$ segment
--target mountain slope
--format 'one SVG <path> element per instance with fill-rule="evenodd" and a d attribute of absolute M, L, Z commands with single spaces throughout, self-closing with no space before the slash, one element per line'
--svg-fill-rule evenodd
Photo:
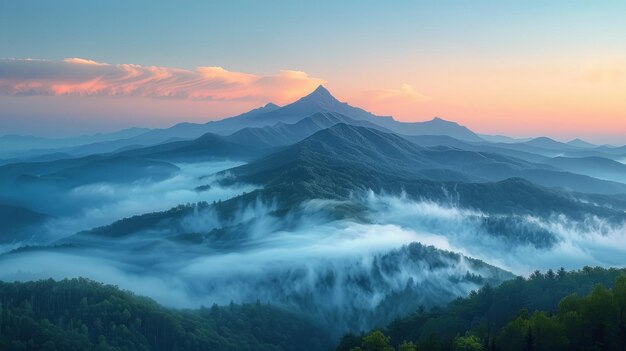
<path fill-rule="evenodd" d="M 455 123 L 436 118 L 430 121 L 409 123 L 396 121 L 391 117 L 385 117 L 377 116 L 364 110 L 339 101 L 323 86 L 319 86 L 315 91 L 291 104 L 285 106 L 272 112 L 260 115 L 251 123 L 267 123 L 272 124 L 278 122 L 296 121 L 307 115 L 317 112 L 335 112 L 346 116 L 355 120 L 364 120 L 378 125 L 397 133 L 412 135 L 448 135 L 459 139 L 471 141 L 481 141 L 482 139 L 468 129 Z"/>
<path fill-rule="evenodd" d="M 388 130 L 369 122 L 360 120 L 354 120 L 338 113 L 324 113 L 318 112 L 295 123 L 291 124 L 280 122 L 272 126 L 244 128 L 230 135 L 224 136 L 211 133 L 207 133 L 195 139 L 191 140 L 168 142 L 153 146 L 135 148 L 117 153 L 116 155 L 150 158 L 171 161 L 177 161 L 190 162 L 224 158 L 248 161 L 271 152 L 273 148 L 289 145 L 300 141 L 321 130 L 340 123 L 346 123 L 378 129 L 384 131 Z"/>
<path fill-rule="evenodd" d="M 0 136 L 0 157 L 15 156 L 27 151 L 32 152 L 50 152 L 45 150 L 61 148 L 73 147 L 92 143 L 125 139 L 131 138 L 145 133 L 150 130 L 146 128 L 130 128 L 110 133 L 103 133 L 62 138 L 49 138 L 32 136 L 14 135 L 4 135 Z"/>
<path fill-rule="evenodd" d="M 497 178 L 509 172 L 514 175 L 529 172 L 535 177 L 568 174 L 540 169 L 522 161 L 494 154 L 480 153 L 447 148 L 426 148 L 420 147 L 396 135 L 360 127 L 338 124 L 287 148 L 248 164 L 228 171 L 240 181 L 266 185 L 262 192 L 269 198 L 275 197 L 284 201 L 287 206 L 312 198 L 349 199 L 353 192 L 371 189 L 377 193 L 384 192 L 400 193 L 404 191 L 417 198 L 448 202 L 453 201 L 463 207 L 476 208 L 489 213 L 517 213 L 543 215 L 561 211 L 580 216 L 586 213 L 601 213 L 620 217 L 619 212 L 598 208 L 578 202 L 566 193 L 539 187 L 521 179 L 509 179 L 494 183 L 467 183 L 468 179 L 493 175 Z"/>
<path fill-rule="evenodd" d="M 5 244 L 30 239 L 34 234 L 30 231 L 52 217 L 45 214 L 33 211 L 23 207 L 6 205 L 0 204 L 0 228 L 2 228 L 0 235 L 0 244 Z"/>
<path fill-rule="evenodd" d="M 583 192 L 612 193 L 626 192 L 626 186 L 617 183 L 604 181 L 585 176 L 554 170 L 546 166 L 542 167 L 522 160 L 494 153 L 468 151 L 450 147 L 421 147 L 399 136 L 372 129 L 343 124 L 339 124 L 321 131 L 283 151 L 270 155 L 259 162 L 242 167 L 241 169 L 260 175 L 260 182 L 273 177 L 277 174 L 269 170 L 273 167 L 277 169 L 291 162 L 304 159 L 338 169 L 366 167 L 381 174 L 408 179 L 427 179 L 435 181 L 470 181 L 475 182 L 498 181 L 513 177 L 523 177 L 547 186 L 561 186 Z"/>
<path fill-rule="evenodd" d="M 0 167 L 0 186 L 9 187 L 17 183 L 28 184 L 53 184 L 65 187 L 73 187 L 84 184 L 102 182 L 109 182 L 113 183 L 128 182 L 144 178 L 151 178 L 155 180 L 163 179 L 171 176 L 178 171 L 178 167 L 165 162 L 134 157 L 116 156 L 89 156 L 81 158 L 61 160 L 48 162 L 10 164 Z"/>
<path fill-rule="evenodd" d="M 523 144 L 535 147 L 551 150 L 563 151 L 568 150 L 577 149 L 579 148 L 568 143 L 563 143 L 559 142 L 547 137 L 540 137 L 521 143 Z"/>
<path fill-rule="evenodd" d="M 161 141 L 173 138 L 193 139 L 209 132 L 223 134 L 228 134 L 244 127 L 239 121 L 248 120 L 257 116 L 274 111 L 280 107 L 272 103 L 269 103 L 264 106 L 241 114 L 236 116 L 217 121 L 211 121 L 203 124 L 193 123 L 180 123 L 168 128 L 162 129 L 155 129 L 132 139 L 139 141 L 148 140 L 159 140 Z"/>
<path fill-rule="evenodd" d="M 288 123 L 294 123 L 307 116 L 320 112 L 324 113 L 329 112 L 339 113 L 353 119 L 360 120 L 367 120 L 371 122 L 381 119 L 386 119 L 391 120 L 391 117 L 378 117 L 362 109 L 350 106 L 346 103 L 338 101 L 335 97 L 333 97 L 327 89 L 320 85 L 312 92 L 294 102 L 272 111 L 253 117 L 247 116 L 243 117 L 238 117 L 239 120 L 258 125 L 271 125 L 279 122 Z"/>
<path fill-rule="evenodd" d="M 231 141 L 230 138 L 211 133 L 207 133 L 193 140 L 178 141 L 140 148 L 133 149 L 121 152 L 118 155 L 182 162 L 197 162 L 216 159 L 224 159 L 247 160 L 253 159 L 265 153 L 265 151 L 246 145 Z"/>
<path fill-rule="evenodd" d="M 574 146 L 580 148 L 593 148 L 598 147 L 597 145 L 593 144 L 578 138 L 576 138 L 566 143 L 569 145 Z"/>
<path fill-rule="evenodd" d="M 362 126 L 387 131 L 386 129 L 368 121 L 359 120 L 355 120 L 338 113 L 330 112 L 318 112 L 295 123 L 291 124 L 279 122 L 271 126 L 259 127 L 251 127 L 242 129 L 228 136 L 227 140 L 243 144 L 258 147 L 273 147 L 289 145 L 298 142 L 319 131 L 340 123 Z"/>
<path fill-rule="evenodd" d="M 609 159 L 600 157 L 585 157 L 579 158 L 557 157 L 550 160 L 551 165 L 562 169 L 571 172 L 614 181 L 619 182 L 626 183 L 626 165 L 622 163 Z"/>
<path fill-rule="evenodd" d="M 609 340 L 625 340 L 619 336 L 620 323 L 618 315 L 624 312 L 624 305 L 618 306 L 614 301 L 626 298 L 624 288 L 625 269 L 609 269 L 585 267 L 579 271 L 568 272 L 564 270 L 533 273 L 528 279 L 520 278 L 506 282 L 497 287 L 486 287 L 463 298 L 457 299 L 445 308 L 428 310 L 421 308 L 408 317 L 398 319 L 381 330 L 390 337 L 392 344 L 396 345 L 404 341 L 411 341 L 419 344 L 419 350 L 436 350 L 452 348 L 454 339 L 473 334 L 478 345 L 469 350 L 495 349 L 500 350 L 562 350 L 581 349 L 585 350 L 602 349 L 618 350 L 620 347 L 606 348 L 606 345 L 620 345 L 605 342 Z M 360 339 L 348 334 L 335 350 L 347 351 L 362 344 Z M 527 321 L 535 311 L 545 311 L 535 317 L 532 330 L 528 323 L 519 324 L 521 320 Z M 564 326 L 555 326 L 548 318 L 556 314 Z M 503 327 L 514 320 L 518 335 Z M 598 334 L 590 332 L 599 326 L 604 331 L 612 331 Z M 606 292 L 605 287 L 614 287 L 614 295 Z M 531 347 L 527 346 L 530 339 Z M 551 343 L 545 342 L 552 339 Z"/>
<path fill-rule="evenodd" d="M 533 165 L 522 161 L 495 154 L 480 153 L 445 147 L 423 148 L 397 135 L 383 132 L 374 129 L 354 126 L 341 123 L 321 131 L 283 151 L 267 157 L 260 164 L 250 165 L 249 169 L 256 168 L 256 172 L 288 162 L 295 156 L 304 155 L 330 166 L 366 165 L 381 173 L 408 178 L 418 177 L 435 180 L 478 180 L 488 173 L 519 168 L 533 168 Z M 470 164 L 476 165 L 476 169 L 472 171 L 465 168 Z"/>
<path fill-rule="evenodd" d="M 458 123 L 444 120 L 437 117 L 429 121 L 421 122 L 404 122 L 384 120 L 377 120 L 375 123 L 379 124 L 399 134 L 410 135 L 443 135 L 470 142 L 483 142 L 484 140 L 478 136 L 468 128 L 460 125 Z"/>
<path fill-rule="evenodd" d="M 546 164 L 551 158 L 538 154 L 499 147 L 497 145 L 493 145 L 482 143 L 474 143 L 462 141 L 446 135 L 406 135 L 398 134 L 406 139 L 420 146 L 427 147 L 442 146 L 446 146 L 468 151 L 484 152 L 489 153 L 493 153 L 512 157 L 529 162 Z"/>

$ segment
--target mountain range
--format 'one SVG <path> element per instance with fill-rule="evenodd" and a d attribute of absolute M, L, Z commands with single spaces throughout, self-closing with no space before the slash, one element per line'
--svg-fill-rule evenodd
<path fill-rule="evenodd" d="M 335 338 L 345 332 L 365 330 L 407 315 L 421 305 L 438 307 L 487 284 L 497 285 L 529 267 L 528 257 L 566 257 L 570 251 L 585 252 L 597 262 L 620 259 L 621 249 L 606 250 L 600 245 L 620 237 L 626 224 L 626 171 L 624 148 L 592 145 L 580 140 L 563 143 L 547 138 L 519 140 L 479 135 L 456 123 L 437 118 L 427 122 L 405 123 L 339 102 L 323 86 L 285 107 L 270 104 L 237 116 L 203 124 L 182 123 L 165 129 L 137 130 L 85 139 L 84 144 L 49 144 L 44 150 L 23 151 L 17 159 L 6 159 L 0 167 L 0 223 L 3 229 L 0 248 L 0 279 L 23 276 L 21 262 L 30 262 L 28 277 L 85 275 L 150 295 L 162 303 L 178 307 L 216 304 L 269 302 L 318 324 L 335 326 Z"/>

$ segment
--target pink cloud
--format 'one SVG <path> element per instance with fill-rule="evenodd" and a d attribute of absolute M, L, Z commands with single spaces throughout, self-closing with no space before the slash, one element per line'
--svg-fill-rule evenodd
<path fill-rule="evenodd" d="M 100 63 L 92 60 L 79 58 L 66 58 L 68 59 L 64 59 L 63 62 L 80 64 L 99 65 L 108 65 L 105 63 Z"/>
<path fill-rule="evenodd" d="M 325 83 L 322 79 L 310 77 L 305 73 L 300 71 L 283 70 L 274 75 L 259 75 L 229 71 L 221 67 L 199 67 L 195 70 L 190 70 L 167 67 L 126 64 L 113 65 L 80 58 L 69 58 L 60 62 L 55 61 L 24 59 L 0 59 L 0 94 L 13 95 L 132 97 L 167 99 L 227 101 L 253 101 L 286 103 L 313 90 L 317 85 Z"/>

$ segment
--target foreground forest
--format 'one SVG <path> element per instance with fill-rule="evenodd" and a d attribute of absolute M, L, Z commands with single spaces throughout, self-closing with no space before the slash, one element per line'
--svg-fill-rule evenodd
<path fill-rule="evenodd" d="M 536 271 L 528 279 L 520 278 L 506 282 L 495 288 L 486 286 L 466 298 L 459 298 L 444 308 L 434 308 L 429 311 L 421 309 L 406 318 L 398 319 L 386 327 L 358 336 L 350 334 L 343 337 L 336 351 L 413 351 L 457 350 L 461 351 L 506 350 L 626 350 L 626 270 L 585 267 L 580 271 L 567 272 L 562 269 L 556 272 L 550 270 L 545 273 Z"/>
<path fill-rule="evenodd" d="M 241 305 L 215 306 L 193 310 L 174 310 L 163 307 L 151 300 L 111 286 L 84 279 L 55 281 L 50 279 L 33 282 L 0 283 L 0 350 L 329 350 L 333 348 L 328 326 L 322 326 L 276 307 L 261 303 Z M 336 347 L 336 351 L 486 350 L 623 350 L 626 343 L 626 270 L 585 267 L 579 271 L 535 272 L 528 278 L 516 278 L 493 288 L 488 285 L 464 298 L 459 298 L 445 307 L 437 307 L 427 310 L 421 308 L 406 318 L 398 319 L 386 327 L 359 335 L 345 335 Z"/>
<path fill-rule="evenodd" d="M 243 305 L 216 306 L 194 310 L 173 310 L 162 307 L 148 298 L 140 297 L 112 286 L 85 279 L 55 281 L 50 279 L 35 282 L 17 283 L 0 283 L 0 350 L 99 350 L 168 350 L 328 350 L 331 346 L 330 340 L 319 327 L 304 319 L 272 306 L 259 303 Z"/>

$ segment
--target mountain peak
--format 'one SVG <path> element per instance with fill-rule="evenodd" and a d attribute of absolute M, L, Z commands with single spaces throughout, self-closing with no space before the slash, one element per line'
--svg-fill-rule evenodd
<path fill-rule="evenodd" d="M 316 101 L 324 103 L 340 103 L 323 85 L 319 85 L 315 90 L 308 95 L 302 98 L 301 100 Z"/>
<path fill-rule="evenodd" d="M 588 148 L 596 147 L 597 146 L 593 144 L 579 138 L 576 138 L 566 143 L 569 145 L 577 147 Z"/>
<path fill-rule="evenodd" d="M 312 93 L 313 94 L 319 94 L 332 95 L 324 86 L 320 84 Z"/>
<path fill-rule="evenodd" d="M 537 137 L 529 141 L 534 142 L 555 142 L 557 141 L 548 137 L 543 136 L 541 137 Z"/>
<path fill-rule="evenodd" d="M 429 121 L 430 123 L 445 124 L 458 124 L 458 123 L 446 120 L 442 118 L 438 117 L 434 117 L 433 119 Z"/>

